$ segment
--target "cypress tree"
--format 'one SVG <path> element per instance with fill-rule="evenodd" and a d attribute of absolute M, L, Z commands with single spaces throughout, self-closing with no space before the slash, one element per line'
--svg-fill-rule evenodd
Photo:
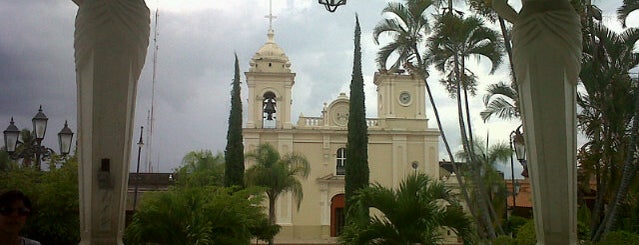
<path fill-rule="evenodd" d="M 245 168 L 244 163 L 244 149 L 242 131 L 242 104 L 240 94 L 240 72 L 237 54 L 235 54 L 235 72 L 232 84 L 231 99 L 231 108 L 228 121 L 227 142 L 225 153 L 225 166 L 224 185 L 228 187 L 236 185 L 237 186 L 244 187 L 243 177 Z"/>
<path fill-rule="evenodd" d="M 348 138 L 346 150 L 345 179 L 345 190 L 346 210 L 348 210 L 349 200 L 357 190 L 367 187 L 369 184 L 369 177 L 368 156 L 367 152 L 368 146 L 368 138 L 365 109 L 364 82 L 362 72 L 360 39 L 361 31 L 357 14 L 354 38 L 354 56 L 352 77 L 350 87 L 350 99 L 348 129 Z M 347 222 L 355 221 L 355 217 L 347 217 Z M 362 210 L 366 215 L 368 210 Z"/>

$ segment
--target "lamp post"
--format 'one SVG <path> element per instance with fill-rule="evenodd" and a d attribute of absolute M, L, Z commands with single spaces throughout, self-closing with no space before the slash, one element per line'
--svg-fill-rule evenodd
<path fill-rule="evenodd" d="M 140 178 L 139 174 L 140 168 L 140 157 L 142 146 L 144 145 L 143 140 L 143 126 L 141 126 L 140 138 L 137 144 L 138 146 L 137 165 L 135 181 L 134 190 L 133 209 L 134 212 L 136 209 L 137 203 L 138 189 Z"/>
<path fill-rule="evenodd" d="M 45 137 L 48 119 L 43 112 L 41 105 L 36 115 L 32 118 L 33 128 L 32 137 L 35 137 L 34 141 L 26 142 L 19 141 L 20 131 L 14 122 L 13 117 L 11 118 L 10 125 L 3 131 L 4 137 L 4 142 L 6 150 L 10 155 L 12 159 L 31 159 L 31 157 L 35 155 L 37 169 L 40 170 L 41 166 L 41 160 L 48 159 L 56 152 L 49 147 L 42 146 L 42 141 Z M 73 132 L 68 128 L 68 124 L 65 120 L 65 124 L 63 128 L 58 134 L 58 138 L 60 149 L 60 154 L 66 156 L 70 151 Z M 17 152 L 16 151 L 21 144 L 26 146 Z"/>
<path fill-rule="evenodd" d="M 524 166 L 524 170 L 521 175 L 528 178 L 527 169 L 525 163 L 525 147 L 524 142 L 523 135 L 520 130 L 522 126 L 521 124 L 516 130 L 512 131 L 509 137 L 510 143 L 511 151 L 514 150 L 517 160 Z M 513 212 L 516 208 L 516 196 L 519 192 L 518 183 L 515 182 L 514 171 L 513 158 L 512 153 L 510 157 L 511 171 L 511 183 L 513 203 L 512 208 Z"/>
<path fill-rule="evenodd" d="M 324 5 L 327 11 L 331 12 L 335 12 L 337 8 L 338 7 L 346 4 L 346 0 L 318 0 L 318 3 Z"/>
<path fill-rule="evenodd" d="M 519 126 L 513 133 L 512 141 L 514 146 L 517 159 L 523 167 L 523 171 L 522 171 L 521 175 L 527 178 L 528 177 L 528 173 L 526 157 L 526 148 L 523 134 L 520 130 L 522 126 Z"/>

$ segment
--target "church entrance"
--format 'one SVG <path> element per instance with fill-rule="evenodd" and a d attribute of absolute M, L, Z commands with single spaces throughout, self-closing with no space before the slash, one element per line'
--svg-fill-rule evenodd
<path fill-rule="evenodd" d="M 345 222 L 345 213 L 344 206 L 345 208 L 344 194 L 339 194 L 334 196 L 331 200 L 331 236 L 334 237 L 338 236 L 342 233 Z"/>

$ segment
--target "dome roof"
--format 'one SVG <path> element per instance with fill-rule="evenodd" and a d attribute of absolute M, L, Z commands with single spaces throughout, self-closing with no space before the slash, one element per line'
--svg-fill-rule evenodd
<path fill-rule="evenodd" d="M 250 65 L 251 66 L 250 71 L 275 72 L 290 72 L 290 62 L 283 49 L 278 46 L 274 41 L 274 31 L 270 28 L 267 35 L 268 38 L 267 41 L 255 54 L 251 60 Z"/>

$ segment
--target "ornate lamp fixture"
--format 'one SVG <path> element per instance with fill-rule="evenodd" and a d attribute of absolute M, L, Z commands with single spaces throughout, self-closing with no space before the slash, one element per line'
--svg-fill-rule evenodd
<path fill-rule="evenodd" d="M 15 126 L 14 122 L 13 117 L 12 117 L 9 125 L 6 130 L 3 131 L 5 144 L 6 151 L 10 154 L 14 153 L 17 145 L 20 132 L 20 130 Z"/>
<path fill-rule="evenodd" d="M 46 132 L 47 125 L 48 119 L 44 113 L 43 112 L 41 104 L 40 107 L 37 114 L 36 114 L 32 120 L 33 124 L 33 129 L 35 136 L 35 138 L 39 141 L 43 140 Z"/>
<path fill-rule="evenodd" d="M 67 122 L 66 120 L 63 128 L 58 134 L 59 144 L 60 150 L 60 154 L 65 155 L 69 154 L 71 149 L 71 144 L 73 136 L 73 133 L 69 127 Z"/>
<path fill-rule="evenodd" d="M 53 149 L 41 145 L 46 133 L 48 119 L 43 112 L 41 105 L 38 112 L 32 119 L 33 126 L 33 130 L 32 134 L 35 139 L 33 142 L 21 142 L 19 139 L 21 132 L 15 124 L 13 118 L 11 118 L 10 125 L 3 131 L 4 137 L 4 144 L 7 151 L 12 159 L 28 158 L 30 159 L 35 155 L 35 163 L 37 168 L 40 169 L 40 163 L 42 159 L 47 159 L 54 153 Z M 66 156 L 70 152 L 73 133 L 69 127 L 66 121 L 62 130 L 58 133 L 58 137 L 61 155 Z M 31 145 L 26 145 L 17 152 L 16 152 L 18 145 L 29 144 Z"/>
<path fill-rule="evenodd" d="M 318 3 L 324 5 L 327 11 L 328 10 L 330 12 L 335 12 L 338 6 L 339 7 L 340 5 L 344 5 L 346 4 L 346 0 L 318 0 Z"/>
<path fill-rule="evenodd" d="M 528 177 L 528 173 L 526 159 L 526 150 L 524 138 L 523 133 L 520 131 L 521 127 L 520 125 L 516 130 L 512 132 L 512 141 L 514 148 L 517 160 L 520 162 L 524 169 L 521 175 L 525 177 Z"/>

